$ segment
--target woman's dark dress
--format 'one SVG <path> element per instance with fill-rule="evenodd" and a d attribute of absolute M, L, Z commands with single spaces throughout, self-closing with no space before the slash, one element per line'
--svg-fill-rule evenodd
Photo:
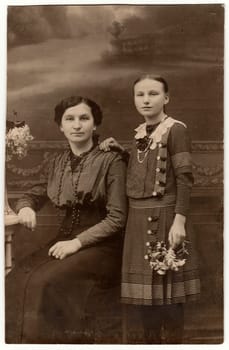
<path fill-rule="evenodd" d="M 93 322 L 93 316 L 99 311 L 100 307 L 106 308 L 104 297 L 110 287 L 120 285 L 120 277 L 123 230 L 126 221 L 125 164 L 119 155 L 113 152 L 105 153 L 99 150 L 97 145 L 90 153 L 82 157 L 83 169 L 79 179 L 79 159 L 74 160 L 69 150 L 54 158 L 49 170 L 48 181 L 33 187 L 17 204 L 17 209 L 28 206 L 38 211 L 49 197 L 55 206 L 67 211 L 63 224 L 63 229 L 53 241 L 39 251 L 24 259 L 6 278 L 6 343 L 78 343 L 94 341 L 95 324 Z M 62 260 L 58 260 L 48 256 L 48 250 L 56 241 L 74 239 L 77 235 L 83 247 L 78 252 Z M 78 207 L 80 211 L 80 223 L 74 226 L 72 234 L 68 234 L 72 219 L 72 205 L 75 201 L 74 190 L 75 183 L 78 179 Z"/>

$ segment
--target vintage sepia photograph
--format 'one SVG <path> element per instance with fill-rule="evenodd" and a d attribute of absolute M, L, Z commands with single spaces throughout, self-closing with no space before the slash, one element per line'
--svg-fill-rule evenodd
<path fill-rule="evenodd" d="M 225 7 L 221 3 L 187 4 L 69 4 L 8 5 L 6 17 L 6 85 L 5 146 L 4 222 L 4 297 L 5 344 L 222 344 L 224 340 L 224 238 L 223 232 L 224 194 L 223 180 L 224 166 L 224 43 Z"/>

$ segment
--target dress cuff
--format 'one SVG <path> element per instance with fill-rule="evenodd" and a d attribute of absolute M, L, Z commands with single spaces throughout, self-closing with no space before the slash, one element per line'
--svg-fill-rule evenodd
<path fill-rule="evenodd" d="M 192 172 L 192 163 L 191 154 L 188 152 L 181 152 L 176 154 L 171 157 L 173 168 L 176 176 L 182 173 L 188 173 Z"/>

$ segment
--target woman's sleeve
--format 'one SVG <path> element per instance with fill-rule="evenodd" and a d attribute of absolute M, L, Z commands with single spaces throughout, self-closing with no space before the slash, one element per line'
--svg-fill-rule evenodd
<path fill-rule="evenodd" d="M 169 135 L 168 142 L 168 150 L 171 157 L 172 164 L 175 177 L 176 181 L 177 193 L 176 200 L 175 213 L 181 214 L 185 216 L 188 214 L 190 203 L 190 199 L 192 187 L 194 181 L 192 171 L 191 146 L 191 141 L 186 127 L 180 124 L 176 123 L 172 128 Z"/>
<path fill-rule="evenodd" d="M 40 183 L 36 185 L 35 185 L 22 196 L 17 202 L 15 208 L 16 213 L 18 213 L 21 208 L 25 207 L 29 207 L 36 211 L 40 210 L 47 200 L 48 199 L 47 194 L 47 184 L 46 182 L 44 183 Z"/>
<path fill-rule="evenodd" d="M 118 152 L 125 163 L 128 164 L 130 156 L 130 152 L 124 148 L 123 149 L 122 151 L 121 149 L 114 146 L 112 146 L 112 151 Z"/>
<path fill-rule="evenodd" d="M 88 229 L 89 230 L 84 231 L 77 236 L 83 246 L 91 245 L 101 241 L 106 238 L 120 232 L 125 226 L 127 214 L 126 182 L 126 167 L 125 163 L 120 156 L 117 156 L 110 165 L 107 176 L 106 180 L 107 194 L 106 213 L 107 211 L 106 217 L 102 221 Z"/>
<path fill-rule="evenodd" d="M 130 154 L 128 150 L 123 150 L 121 154 L 122 158 L 127 165 L 128 163 L 130 158 Z"/>
<path fill-rule="evenodd" d="M 47 192 L 48 179 L 49 173 L 53 167 L 54 164 L 53 159 L 51 159 L 47 168 L 44 176 L 43 179 L 39 181 L 20 198 L 17 202 L 15 208 L 16 213 L 18 213 L 21 208 L 25 207 L 29 207 L 33 209 L 35 211 L 37 211 L 41 209 L 48 199 Z"/>

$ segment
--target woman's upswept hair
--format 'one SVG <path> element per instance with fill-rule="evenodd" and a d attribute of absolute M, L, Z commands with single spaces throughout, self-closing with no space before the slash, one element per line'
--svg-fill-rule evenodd
<path fill-rule="evenodd" d="M 65 110 L 69 108 L 77 105 L 81 103 L 84 103 L 90 107 L 94 120 L 95 125 L 97 126 L 101 124 L 103 116 L 101 109 L 97 103 L 96 103 L 92 100 L 86 97 L 78 96 L 72 96 L 66 98 L 62 100 L 56 105 L 55 110 L 55 114 L 54 119 L 56 123 L 60 126 L 63 114 L 64 114 Z"/>
<path fill-rule="evenodd" d="M 133 84 L 133 87 L 139 82 L 143 80 L 148 79 L 154 80 L 162 83 L 163 84 L 164 92 L 167 93 L 169 92 L 169 89 L 167 81 L 162 77 L 158 75 L 150 74 L 144 74 L 142 75 L 135 80 Z"/>

